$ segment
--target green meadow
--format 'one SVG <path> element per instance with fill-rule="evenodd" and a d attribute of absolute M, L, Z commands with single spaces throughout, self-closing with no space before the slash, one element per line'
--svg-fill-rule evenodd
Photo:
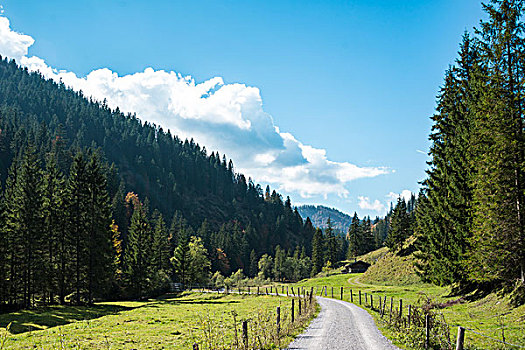
<path fill-rule="evenodd" d="M 286 345 L 298 334 L 302 331 L 315 312 L 315 308 L 307 315 L 298 316 L 293 325 L 290 321 L 290 308 L 291 298 L 272 296 L 239 295 L 235 294 L 193 293 L 188 292 L 179 296 L 169 295 L 146 301 L 110 302 L 98 303 L 93 306 L 52 306 L 39 309 L 26 310 L 0 315 L 0 349 L 191 349 L 195 343 L 202 349 L 223 349 L 240 348 L 244 346 L 241 330 L 242 321 L 248 321 L 248 348 L 278 348 Z M 276 308 L 281 307 L 281 331 L 279 338 L 276 334 Z"/>
<path fill-rule="evenodd" d="M 450 328 L 450 338 L 455 350 L 457 326 L 461 325 L 501 341 L 504 335 L 506 342 L 525 346 L 525 305 L 513 307 L 509 299 L 494 293 L 482 297 L 466 296 L 462 297 L 450 295 L 450 289 L 420 282 L 410 269 L 409 261 L 402 258 L 392 258 L 387 256 L 380 264 L 373 265 L 366 274 L 336 274 L 304 280 L 294 285 L 296 287 L 306 287 L 309 291 L 312 286 L 319 296 L 325 285 L 327 297 L 332 297 L 340 299 L 341 286 L 344 288 L 343 299 L 350 302 L 350 291 L 353 295 L 353 302 L 367 310 L 374 318 L 380 330 L 398 346 L 408 349 L 414 349 L 419 348 L 407 341 L 407 332 L 402 328 L 390 327 L 386 321 L 387 317 L 382 318 L 378 310 L 379 298 L 387 297 L 386 315 L 389 313 L 391 297 L 394 302 L 394 312 L 399 306 L 399 300 L 403 299 L 403 311 L 406 316 L 408 305 L 431 307 L 434 312 L 447 323 Z M 465 337 L 465 349 L 504 349 L 503 344 L 467 330 Z M 374 310 L 370 306 L 370 294 L 373 298 Z M 359 292 L 361 292 L 361 304 L 359 304 Z M 508 350 L 516 347 L 506 346 Z M 365 303 L 365 292 L 368 296 Z M 392 276 L 390 281 L 386 276 Z"/>

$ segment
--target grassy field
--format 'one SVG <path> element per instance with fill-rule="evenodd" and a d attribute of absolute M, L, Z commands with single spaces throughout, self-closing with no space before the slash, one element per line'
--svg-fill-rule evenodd
<path fill-rule="evenodd" d="M 455 339 L 458 325 L 467 327 L 500 340 L 504 330 L 506 342 L 525 346 L 525 305 L 515 308 L 511 307 L 508 299 L 492 294 L 475 301 L 462 300 L 457 296 L 450 296 L 450 289 L 422 283 L 409 269 L 405 274 L 400 272 L 405 264 L 409 264 L 410 260 L 397 260 L 384 256 L 388 260 L 375 268 L 383 271 L 375 271 L 371 268 L 367 274 L 335 274 L 330 276 L 308 279 L 296 284 L 296 286 L 315 287 L 319 293 L 323 286 L 327 286 L 327 296 L 331 298 L 333 289 L 333 297 L 340 299 L 340 287 L 344 287 L 343 300 L 350 301 L 350 290 L 352 290 L 354 303 L 359 305 L 358 292 L 362 293 L 362 306 L 370 312 L 383 334 L 393 340 L 395 344 L 403 348 L 410 349 L 418 348 L 406 344 L 407 332 L 397 327 L 389 327 L 377 311 L 380 295 L 383 299 L 386 295 L 389 309 L 391 297 L 394 301 L 394 310 L 399 304 L 399 299 L 403 300 L 405 315 L 407 305 L 433 305 L 439 316 L 442 316 L 450 328 L 451 341 L 455 344 Z M 467 330 L 465 343 L 467 349 L 503 349 L 503 345 Z M 365 294 L 374 296 L 375 311 L 370 309 L 370 298 L 365 305 Z M 393 276 L 394 283 L 390 280 L 384 280 L 387 275 Z M 516 348 L 507 346 L 507 350 Z M 374 283 L 368 282 L 375 279 Z"/>
<path fill-rule="evenodd" d="M 266 348 L 273 348 L 286 345 L 305 327 L 312 315 L 304 316 L 292 325 L 290 321 L 290 298 L 273 296 L 235 295 L 237 294 L 185 293 L 180 296 L 169 295 L 156 299 L 143 302 L 112 302 L 100 303 L 90 307 L 55 306 L 0 315 L 0 344 L 1 349 L 191 349 L 195 342 L 199 344 L 199 349 L 226 349 L 240 347 L 241 337 L 241 322 L 248 319 L 248 331 L 250 346 Z M 277 306 L 281 306 L 282 334 L 288 334 L 278 339 L 276 336 L 275 323 Z M 11 323 L 8 333 L 5 328 Z"/>

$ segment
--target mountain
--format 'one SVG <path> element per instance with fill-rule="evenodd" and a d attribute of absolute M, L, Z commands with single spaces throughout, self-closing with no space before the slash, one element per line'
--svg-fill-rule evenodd
<path fill-rule="evenodd" d="M 328 218 L 332 219 L 331 220 L 332 226 L 338 233 L 342 235 L 346 235 L 351 222 L 352 217 L 334 208 L 331 208 L 320 205 L 302 205 L 296 208 L 300 215 L 304 218 L 309 217 L 312 222 L 313 226 L 322 228 L 326 228 Z"/>
<path fill-rule="evenodd" d="M 46 164 L 47 156 L 58 143 L 62 151 L 57 162 L 61 172 L 67 177 L 75 154 L 80 150 L 89 148 L 97 150 L 106 164 L 107 190 L 113 202 L 113 218 L 125 235 L 130 222 L 126 216 L 126 194 L 133 191 L 142 202 L 147 200 L 149 211 L 157 210 L 168 220 L 174 217 L 187 224 L 194 234 L 205 220 L 210 232 L 203 240 L 210 251 L 220 248 L 228 256 L 231 270 L 242 268 L 246 271 L 249 261 L 250 251 L 254 250 L 257 256 L 267 253 L 273 254 L 276 246 L 289 250 L 300 246 L 309 250 L 311 243 L 311 232 L 303 228 L 303 221 L 298 212 L 293 210 L 290 200 L 283 200 L 282 196 L 274 191 L 264 197 L 261 187 L 242 174 L 236 172 L 232 161 L 217 152 L 210 152 L 192 140 L 182 140 L 160 126 L 140 120 L 137 116 L 110 109 L 105 102 L 96 101 L 68 88 L 64 84 L 45 79 L 39 74 L 20 67 L 15 62 L 0 58 L 0 188 L 5 188 L 11 165 L 22 157 L 23 151 L 29 146 L 33 147 L 41 164 Z"/>

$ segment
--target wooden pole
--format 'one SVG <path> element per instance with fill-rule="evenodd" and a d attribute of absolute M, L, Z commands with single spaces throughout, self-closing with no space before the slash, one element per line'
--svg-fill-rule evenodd
<path fill-rule="evenodd" d="M 399 308 L 399 316 L 401 319 L 402 315 L 402 310 L 403 304 L 402 299 L 400 299 Z"/>
<path fill-rule="evenodd" d="M 260 293 L 260 289 L 258 285 L 257 287 L 257 295 L 261 294 Z"/>
<path fill-rule="evenodd" d="M 373 310 L 373 296 L 371 293 L 370 298 L 371 309 Z"/>
<path fill-rule="evenodd" d="M 327 286 L 325 286 L 325 292 L 324 290 L 325 294 L 325 297 L 327 297 Z"/>
<path fill-rule="evenodd" d="M 359 302 L 360 306 L 362 303 L 361 294 L 361 290 L 359 290 Z"/>
<path fill-rule="evenodd" d="M 287 285 L 286 290 L 286 295 L 289 296 L 289 288 Z"/>
<path fill-rule="evenodd" d="M 408 327 L 410 327 L 411 323 L 412 309 L 411 305 L 408 305 L 408 312 L 407 316 L 408 322 Z"/>
<path fill-rule="evenodd" d="M 394 308 L 394 298 L 392 297 L 390 297 L 390 314 L 388 319 L 390 320 L 387 322 L 392 322 L 392 311 Z"/>
<path fill-rule="evenodd" d="M 364 293 L 365 299 L 365 307 L 367 305 L 368 301 L 368 297 L 366 292 Z"/>
<path fill-rule="evenodd" d="M 343 288 L 341 285 L 340 290 L 340 299 L 343 300 Z"/>
<path fill-rule="evenodd" d="M 277 315 L 276 317 L 277 333 L 279 337 L 280 329 L 280 307 L 278 306 L 276 310 Z"/>
<path fill-rule="evenodd" d="M 302 304 L 300 297 L 298 300 L 298 315 L 300 316 L 302 312 L 301 304 Z"/>
<path fill-rule="evenodd" d="M 382 307 L 382 299 L 383 298 L 379 297 L 379 312 L 381 315 Z"/>
<path fill-rule="evenodd" d="M 353 304 L 353 293 L 351 288 L 350 291 L 350 300 Z"/>
<path fill-rule="evenodd" d="M 459 326 L 458 329 L 456 346 L 456 350 L 463 350 L 464 348 L 464 340 L 465 330 L 463 327 Z"/>
<path fill-rule="evenodd" d="M 293 324 L 294 320 L 294 311 L 295 307 L 294 307 L 295 305 L 294 304 L 295 302 L 293 298 L 292 297 L 291 310 L 291 321 Z"/>
<path fill-rule="evenodd" d="M 428 314 L 426 314 L 425 319 L 425 335 L 426 339 L 425 340 L 425 349 L 429 349 L 430 337 L 430 315 Z"/>
<path fill-rule="evenodd" d="M 243 344 L 245 349 L 248 349 L 248 332 L 247 321 L 243 321 L 242 324 L 242 334 Z"/>

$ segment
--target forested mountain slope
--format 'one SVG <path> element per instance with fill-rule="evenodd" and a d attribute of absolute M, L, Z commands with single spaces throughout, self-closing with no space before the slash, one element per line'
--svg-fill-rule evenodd
<path fill-rule="evenodd" d="M 97 174 L 99 162 L 107 182 L 107 195 L 111 210 L 111 217 L 117 225 L 122 246 L 116 249 L 117 258 L 125 258 L 118 255 L 128 242 L 132 223 L 132 213 L 145 211 L 142 216 L 162 217 L 168 219 L 166 225 L 159 225 L 163 244 L 168 245 L 168 257 L 172 257 L 180 237 L 200 236 L 212 262 L 212 270 L 220 269 L 225 275 L 240 268 L 248 274 L 248 266 L 265 253 L 273 254 L 277 245 L 289 251 L 300 246 L 310 250 L 313 227 L 304 224 L 298 212 L 293 210 L 289 198 L 285 202 L 276 191 L 263 195 L 261 187 L 234 170 L 233 162 L 217 152 L 210 153 L 192 140 L 182 140 L 159 126 L 141 122 L 135 115 L 125 115 L 83 95 L 20 67 L 13 61 L 0 58 L 0 183 L 5 199 L 5 216 L 15 212 L 10 205 L 16 191 L 11 188 L 22 184 L 23 177 L 33 171 L 36 179 L 45 182 L 57 174 L 63 174 L 68 185 L 61 184 L 59 188 L 71 187 L 76 173 L 72 173 L 74 158 L 78 169 L 93 163 L 93 174 Z M 7 243 L 0 253 L 12 260 L 19 251 Z M 13 227 L 0 227 L 0 235 L 16 235 Z M 32 246 L 31 236 L 19 246 Z M 84 161 L 78 152 L 89 148 Z M 100 154 L 101 162 L 92 156 L 93 152 Z M 44 203 L 52 197 L 40 196 Z M 68 197 L 74 196 L 74 190 L 68 190 Z M 32 278 L 29 270 L 26 283 Z M 25 174 L 17 179 L 16 172 Z M 141 217 L 137 217 L 136 224 L 140 223 Z"/>
<path fill-rule="evenodd" d="M 302 205 L 296 208 L 302 217 L 309 217 L 315 227 L 326 228 L 328 219 L 330 218 L 332 226 L 335 231 L 340 234 L 345 235 L 351 223 L 352 217 L 334 208 L 331 208 L 320 205 Z"/>

